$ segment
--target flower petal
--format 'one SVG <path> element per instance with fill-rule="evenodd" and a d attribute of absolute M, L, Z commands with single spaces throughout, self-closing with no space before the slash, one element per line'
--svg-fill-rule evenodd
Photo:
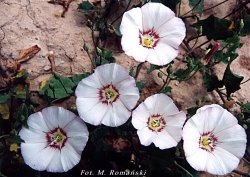
<path fill-rule="evenodd" d="M 52 158 L 54 153 L 54 150 L 51 148 L 47 147 L 47 142 L 43 143 L 21 143 L 21 150 L 22 156 L 26 164 L 30 166 L 32 168 L 39 171 L 42 171 L 46 169 Z"/>
<path fill-rule="evenodd" d="M 181 140 L 182 136 L 182 126 L 177 126 L 179 127 L 173 126 L 166 126 L 164 129 L 171 137 L 175 142 L 176 143 L 175 147 L 180 140 Z"/>
<path fill-rule="evenodd" d="M 161 93 L 162 94 L 157 94 L 157 98 L 154 109 L 154 112 L 159 114 L 162 115 L 168 116 L 169 115 L 175 115 L 180 112 L 179 111 L 175 104 L 174 104 L 172 99 L 166 95 Z"/>
<path fill-rule="evenodd" d="M 235 156 L 239 158 L 242 158 L 245 152 L 247 140 L 246 139 L 246 135 L 245 130 L 238 124 L 234 126 L 227 129 L 225 129 L 219 133 L 218 133 L 214 136 L 217 136 L 219 142 L 218 143 L 218 147 L 219 147 L 227 151 Z"/>
<path fill-rule="evenodd" d="M 117 64 L 113 63 L 111 64 L 109 64 L 113 67 L 112 80 L 112 84 L 116 86 L 117 85 L 121 83 L 119 82 L 123 82 L 129 80 L 131 80 L 132 79 L 134 83 L 135 83 L 135 82 L 134 78 L 130 76 L 128 70 L 121 66 Z"/>
<path fill-rule="evenodd" d="M 112 64 L 107 64 L 100 66 L 96 68 L 94 74 L 91 75 L 97 75 L 99 79 L 103 86 L 105 86 L 111 84 L 111 83 L 113 79 L 113 75 L 114 67 L 115 66 L 113 62 Z M 100 87 L 99 88 L 100 90 Z"/>
<path fill-rule="evenodd" d="M 47 141 L 46 137 L 46 133 L 42 132 L 31 127 L 27 128 L 22 128 L 19 133 L 19 136 L 22 137 L 20 138 L 26 142 L 24 143 L 46 143 Z"/>
<path fill-rule="evenodd" d="M 42 132 L 49 132 L 50 130 L 50 129 L 44 120 L 43 116 L 41 112 L 37 112 L 37 113 L 32 114 L 28 117 L 28 121 L 27 122 L 28 126 L 34 128 L 32 129 L 38 130 Z"/>
<path fill-rule="evenodd" d="M 196 148 L 191 150 L 195 153 L 191 153 L 190 150 L 187 154 L 189 155 L 187 157 L 186 152 L 185 150 L 186 159 L 191 166 L 198 171 L 205 171 L 207 162 L 207 159 L 209 155 L 209 153 L 204 150 L 203 150 L 199 148 L 197 150 Z M 186 150 L 193 147 L 194 146 L 190 147 L 186 147 L 190 144 L 186 144 L 186 146 L 184 141 L 184 149 Z"/>
<path fill-rule="evenodd" d="M 65 172 L 65 171 L 62 164 L 61 157 L 61 151 L 57 150 L 56 150 L 53 156 L 51 156 L 52 158 L 49 164 L 48 165 L 46 170 L 49 172 Z"/>
<path fill-rule="evenodd" d="M 78 117 L 76 118 L 64 127 L 63 129 L 66 133 L 68 135 L 66 136 L 70 138 L 77 137 L 88 137 L 89 133 L 87 127 L 83 121 L 79 118 Z"/>
<path fill-rule="evenodd" d="M 90 110 L 99 103 L 99 98 L 78 98 L 77 96 L 76 102 L 76 106 L 79 114 L 82 119 L 83 117 L 83 115 Z"/>
<path fill-rule="evenodd" d="M 160 38 L 159 43 L 163 43 L 168 45 L 174 48 L 174 49 L 178 49 L 178 47 L 182 42 L 186 35 L 186 30 L 184 22 L 179 18 L 175 17 L 165 23 L 156 30 L 156 31 L 160 36 Z"/>
<path fill-rule="evenodd" d="M 71 169 L 77 164 L 79 163 L 81 156 L 81 152 L 79 155 L 72 146 L 68 143 L 66 143 L 64 147 L 61 150 L 61 161 L 63 168 L 64 172 L 66 172 Z"/>
<path fill-rule="evenodd" d="M 148 118 L 151 116 L 150 112 L 148 111 L 144 103 L 141 103 L 132 113 L 132 123 L 135 128 L 140 130 L 141 129 L 145 128 L 146 127 L 147 127 Z"/>
<path fill-rule="evenodd" d="M 142 13 L 140 8 L 134 8 L 124 13 L 120 27 L 121 34 L 127 33 L 128 29 L 133 30 L 139 31 L 138 32 L 143 30 L 142 27 Z"/>
<path fill-rule="evenodd" d="M 77 154 L 81 155 L 83 150 L 85 147 L 88 140 L 88 137 L 86 136 L 80 136 L 76 137 L 71 137 L 67 139 L 67 143 L 69 143 L 74 149 L 77 153 Z"/>
<path fill-rule="evenodd" d="M 158 29 L 161 25 L 165 23 L 174 17 L 175 15 L 173 11 L 167 7 L 160 3 L 155 3 L 149 2 L 151 3 L 146 3 L 145 5 L 141 7 L 142 15 L 142 22 L 144 31 L 150 30 L 154 28 L 154 29 Z"/>
<path fill-rule="evenodd" d="M 134 108 L 136 104 L 139 99 L 139 91 L 137 87 L 136 86 L 134 78 L 130 77 L 121 82 L 116 86 L 119 91 L 119 98 L 126 107 L 130 110 Z"/>
<path fill-rule="evenodd" d="M 198 146 L 199 143 L 199 139 L 201 135 L 201 132 L 200 134 L 199 130 L 193 120 L 193 118 L 191 119 L 189 119 L 185 124 L 183 128 L 183 136 L 184 144 L 186 143 L 184 142 L 189 142 L 191 141 L 197 143 Z"/>
<path fill-rule="evenodd" d="M 100 81 L 100 79 L 97 74 L 93 74 L 81 80 L 78 85 L 84 84 L 94 88 L 98 88 L 97 89 L 102 87 L 102 85 Z M 83 91 L 77 86 L 76 91 L 76 93 L 75 93 L 77 97 L 80 97 L 80 95 L 78 95 L 78 91 L 79 92 Z"/>
<path fill-rule="evenodd" d="M 186 114 L 184 112 L 180 112 L 173 115 L 165 116 L 164 117 L 166 121 L 166 125 L 168 126 L 183 127 L 183 125 L 186 119 Z"/>
<path fill-rule="evenodd" d="M 142 145 L 147 146 L 149 146 L 154 140 L 157 136 L 157 133 L 150 130 L 146 127 L 142 129 L 137 131 L 137 133 L 139 137 L 139 139 Z"/>
<path fill-rule="evenodd" d="M 62 128 L 75 118 L 76 116 L 75 114 L 61 107 L 60 107 L 53 106 L 46 108 L 41 111 L 43 116 L 44 120 L 47 124 L 50 129 L 51 130 L 52 130 L 57 127 L 62 127 Z"/>
<path fill-rule="evenodd" d="M 88 111 L 86 112 L 82 112 L 82 115 L 80 110 L 80 112 L 79 112 L 80 115 L 82 119 L 86 122 L 96 126 L 101 124 L 102 120 L 104 117 L 108 109 L 108 105 L 104 104 L 100 102 L 97 104 Z"/>
<path fill-rule="evenodd" d="M 160 148 L 161 149 L 165 149 L 169 148 L 174 147 L 177 145 L 177 141 L 168 133 L 167 127 L 162 131 L 157 133 L 157 137 L 155 137 L 155 140 L 154 138 L 153 142 L 155 145 L 155 146 Z M 180 132 L 180 136 L 181 138 L 181 134 Z"/>
<path fill-rule="evenodd" d="M 102 123 L 103 124 L 107 126 L 116 127 L 121 125 L 125 123 L 129 118 L 131 114 L 131 112 L 124 106 L 122 102 L 118 99 L 112 104 L 114 105 L 109 105 L 106 113 L 103 118 Z"/>
<path fill-rule="evenodd" d="M 150 50 L 146 48 L 141 45 L 136 46 L 135 48 L 125 51 L 125 52 L 128 56 L 132 56 L 136 61 L 141 62 L 145 62 L 149 53 Z"/>
<path fill-rule="evenodd" d="M 78 98 L 98 98 L 99 96 L 99 91 L 98 89 L 85 84 L 84 82 L 79 82 L 79 83 L 76 89 L 75 93 Z"/>
<path fill-rule="evenodd" d="M 226 175 L 226 174 L 231 172 L 232 171 L 237 167 L 239 163 L 239 159 L 233 155 L 224 150 L 220 148 L 216 148 L 214 152 L 213 150 L 213 153 L 209 155 L 207 160 L 206 171 L 212 174 L 217 175 Z"/>
<path fill-rule="evenodd" d="M 156 48 L 155 46 L 154 48 L 149 50 L 146 60 L 147 61 L 152 64 L 163 66 L 161 65 L 165 65 L 169 63 L 174 59 L 176 58 L 178 54 L 178 50 L 173 48 L 166 44 L 160 42 L 156 44 Z"/>

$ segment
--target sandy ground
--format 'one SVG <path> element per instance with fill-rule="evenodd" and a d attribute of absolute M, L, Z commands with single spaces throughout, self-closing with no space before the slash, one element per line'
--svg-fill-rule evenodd
<path fill-rule="evenodd" d="M 0 35 L 2 50 L 2 54 L 6 57 L 16 58 L 18 54 L 19 50 L 37 45 L 42 49 L 35 57 L 21 65 L 29 72 L 31 82 L 30 89 L 34 91 L 39 91 L 39 82 L 51 76 L 51 67 L 48 58 L 49 51 L 53 51 L 55 54 L 56 69 L 58 73 L 67 76 L 85 71 L 90 71 L 90 62 L 86 54 L 82 49 L 84 41 L 91 46 L 92 43 L 90 31 L 86 25 L 86 20 L 83 13 L 78 11 L 77 7 L 81 0 L 76 0 L 72 2 L 64 18 L 60 17 L 63 10 L 62 6 L 50 4 L 45 0 L 0 0 Z M 203 83 L 201 74 L 198 73 L 195 77 L 187 82 L 177 83 L 179 82 L 172 82 L 171 85 L 173 87 L 171 96 L 179 106 L 183 109 L 194 106 L 196 101 L 207 95 L 211 98 L 211 102 L 218 102 L 218 95 L 211 93 L 207 93 Z M 238 50 L 239 56 L 234 62 L 232 66 L 232 70 L 248 79 L 250 76 L 250 52 L 249 54 L 250 42 L 249 37 L 243 37 L 241 40 L 243 44 L 242 48 Z M 215 16 L 224 16 L 230 12 L 236 1 L 231 0 L 226 3 L 212 10 L 206 12 L 205 17 L 211 14 L 215 14 Z M 139 64 L 123 53 L 115 53 L 117 62 L 128 68 Z M 242 85 L 242 89 L 234 94 L 239 101 L 250 101 L 250 93 L 249 95 L 250 82 Z M 139 79 L 147 79 L 149 86 L 153 88 L 158 87 L 155 83 L 161 84 L 155 75 L 146 75 L 147 64 L 142 69 Z M 181 8 L 182 15 L 190 9 L 187 0 L 183 0 Z M 215 69 L 221 78 L 226 66 L 222 64 Z M 205 8 L 210 7 L 220 1 L 213 0 L 206 1 Z M 250 172 L 246 167 L 240 169 L 246 172 Z"/>

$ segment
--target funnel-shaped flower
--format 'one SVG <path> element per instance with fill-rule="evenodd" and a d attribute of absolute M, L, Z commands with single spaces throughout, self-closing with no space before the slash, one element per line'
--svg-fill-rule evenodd
<path fill-rule="evenodd" d="M 164 94 L 157 94 L 149 97 L 134 110 L 132 114 L 132 122 L 133 126 L 137 129 L 137 133 L 139 137 L 141 144 L 147 146 L 154 142 L 155 146 L 161 149 L 165 149 L 175 147 L 181 139 L 182 133 L 182 128 L 186 118 L 185 113 L 179 111 L 173 102 L 173 100 Z"/>
<path fill-rule="evenodd" d="M 20 137 L 26 142 L 21 144 L 21 152 L 24 160 L 27 165 L 36 170 L 41 171 L 45 170 L 49 172 L 65 172 L 69 170 L 79 163 L 81 156 L 83 150 L 87 142 L 88 138 L 88 131 L 86 126 L 82 120 L 73 113 L 60 107 L 53 106 L 44 109 L 40 112 L 35 113 L 29 116 L 28 120 L 28 124 L 29 128 L 23 127 L 19 133 Z"/>
<path fill-rule="evenodd" d="M 148 61 L 149 62 L 156 65 L 164 65 L 170 63 L 178 54 L 178 48 L 185 36 L 186 30 L 185 25 L 181 19 L 176 17 L 173 11 L 172 11 L 167 7 L 160 3 L 150 3 L 152 2 L 146 4 L 140 8 L 134 8 L 124 13 L 121 24 L 120 29 L 122 35 L 122 39 L 121 44 L 123 49 L 127 55 L 134 57 L 134 59 L 140 62 Z"/>
<path fill-rule="evenodd" d="M 77 97 L 76 103 L 78 112 L 80 116 L 84 121 L 93 125 L 98 125 L 102 124 L 113 127 L 119 126 L 125 123 L 131 115 L 131 111 L 135 106 L 139 98 L 139 91 L 136 86 L 134 78 L 130 76 L 127 70 L 118 64 L 113 63 L 103 65 L 96 68 L 94 73 L 88 77 L 79 82 L 75 93 Z"/>
<path fill-rule="evenodd" d="M 246 144 L 246 134 L 244 130 L 238 123 L 237 119 L 229 112 L 218 105 L 213 104 L 205 106 L 197 110 L 196 114 L 188 120 L 183 129 L 183 133 L 184 147 L 185 155 L 187 160 L 192 167 L 199 171 L 205 171 L 215 175 L 224 175 L 234 170 L 238 165 L 240 160 L 243 156 L 245 152 Z"/>

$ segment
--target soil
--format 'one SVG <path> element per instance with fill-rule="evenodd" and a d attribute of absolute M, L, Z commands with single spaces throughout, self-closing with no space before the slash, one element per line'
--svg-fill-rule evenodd
<path fill-rule="evenodd" d="M 84 41 L 91 47 L 92 43 L 91 32 L 86 25 L 86 19 L 84 14 L 77 9 L 78 5 L 83 0 L 76 0 L 71 3 L 68 10 L 65 14 L 65 18 L 61 17 L 63 10 L 63 6 L 51 4 L 43 0 L 0 0 L 0 27 L 1 53 L 6 57 L 15 58 L 19 55 L 19 50 L 30 47 L 37 44 L 42 50 L 30 60 L 22 64 L 21 67 L 26 69 L 29 73 L 30 87 L 30 91 L 39 91 L 41 81 L 48 79 L 51 75 L 51 66 L 48 58 L 49 52 L 53 51 L 55 54 L 55 63 L 57 73 L 66 76 L 70 76 L 74 74 L 90 71 L 91 64 L 86 52 L 82 48 Z M 171 96 L 177 104 L 183 110 L 196 105 L 196 102 L 207 95 L 211 102 L 217 103 L 221 101 L 216 93 L 208 93 L 205 89 L 201 73 L 197 73 L 192 79 L 186 82 L 171 82 L 172 91 Z M 232 70 L 238 74 L 244 76 L 244 81 L 250 77 L 250 52 L 249 54 L 250 42 L 249 37 L 242 37 L 240 41 L 244 44 L 238 51 L 239 57 L 232 63 Z M 145 93 L 146 97 L 150 95 L 162 84 L 156 73 L 149 75 L 146 74 L 149 65 L 145 64 L 138 79 L 141 80 L 147 80 L 147 84 L 150 88 Z M 227 3 L 208 11 L 202 16 L 205 18 L 211 14 L 222 17 L 231 12 L 235 4 L 235 0 L 229 0 Z M 118 63 L 122 65 L 128 69 L 137 65 L 138 63 L 128 56 L 121 52 L 115 52 L 115 56 Z M 250 100 L 250 93 L 249 95 L 250 81 L 240 86 L 243 88 L 235 93 L 235 100 L 246 102 Z M 181 10 L 182 14 L 190 10 L 187 0 L 182 0 Z M 216 67 L 216 71 L 221 79 L 226 66 L 221 64 Z M 237 169 L 245 173 L 249 173 L 250 169 L 243 162 Z M 218 0 L 210 0 L 205 2 L 205 8 L 211 7 L 221 1 Z M 180 49 L 180 57 L 182 54 L 182 49 Z M 237 176 L 234 173 L 229 176 Z M 201 39 L 198 44 L 205 40 Z M 201 176 L 205 176 L 202 172 Z"/>

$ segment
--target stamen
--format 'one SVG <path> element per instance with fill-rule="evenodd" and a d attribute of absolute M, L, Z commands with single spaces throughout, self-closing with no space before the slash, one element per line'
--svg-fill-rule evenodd
<path fill-rule="evenodd" d="M 119 96 L 119 92 L 118 91 L 113 85 L 110 84 L 104 87 L 99 90 L 99 98 L 101 102 L 107 104 L 111 104 L 116 101 Z"/>
<path fill-rule="evenodd" d="M 153 131 L 159 132 L 165 127 L 166 123 L 164 119 L 161 115 L 152 115 L 152 116 L 148 118 L 148 123 L 147 121 L 148 127 L 149 129 Z"/>

